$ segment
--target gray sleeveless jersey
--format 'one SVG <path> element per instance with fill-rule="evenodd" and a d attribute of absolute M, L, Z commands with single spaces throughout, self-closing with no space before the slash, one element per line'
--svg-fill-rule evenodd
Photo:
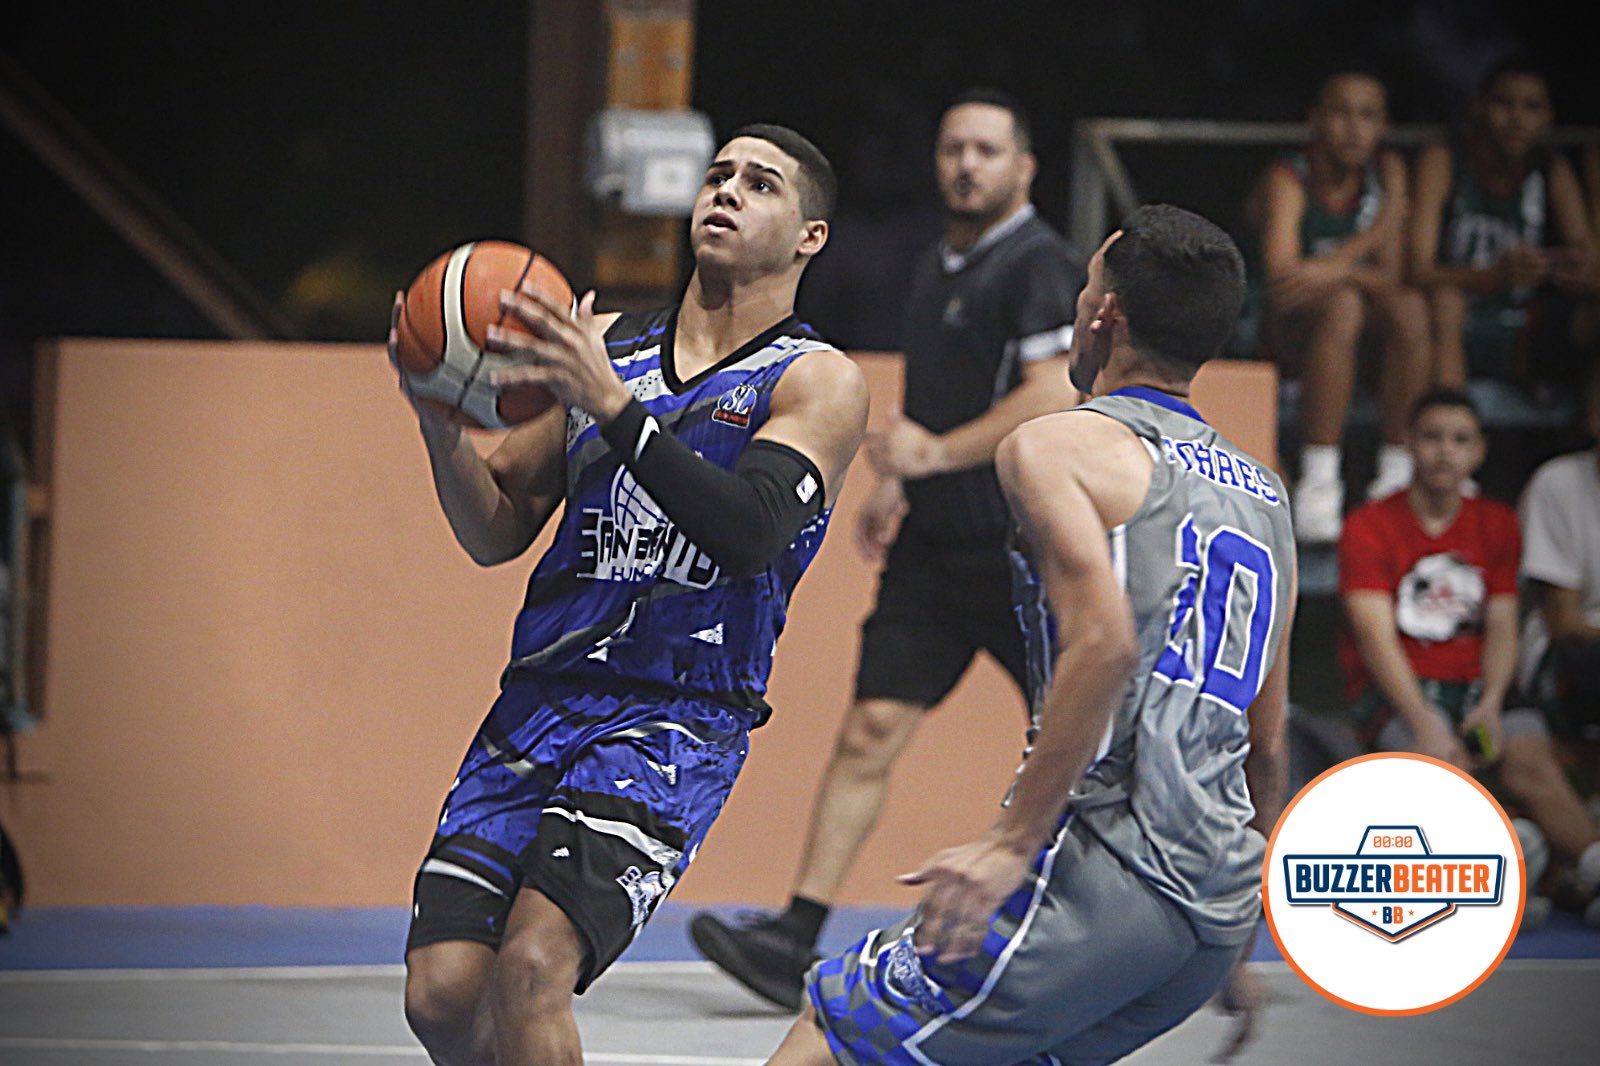
<path fill-rule="evenodd" d="M 1242 768 L 1249 746 L 1247 711 L 1273 663 L 1293 590 L 1294 544 L 1285 491 L 1280 479 L 1223 438 L 1184 402 L 1154 390 L 1131 387 L 1091 401 L 1084 406 L 1125 424 L 1145 442 L 1154 461 L 1150 488 L 1136 516 L 1109 534 L 1114 568 L 1130 599 L 1141 653 L 1127 692 L 1069 809 L 1130 869 L 1185 911 L 1202 942 L 1239 943 L 1251 933 L 1259 914 L 1260 873 L 1266 841 L 1246 825 L 1254 813 Z M 1018 612 L 1028 644 L 1030 686 L 1036 714 L 1055 659 L 1054 623 L 1037 579 L 1025 556 L 1014 552 Z"/>

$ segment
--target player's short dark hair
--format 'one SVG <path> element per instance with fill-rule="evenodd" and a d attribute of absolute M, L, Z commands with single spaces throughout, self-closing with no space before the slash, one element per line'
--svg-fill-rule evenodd
<path fill-rule="evenodd" d="M 1032 151 L 1032 124 L 1028 112 L 1016 97 L 1000 89 L 988 87 L 974 87 L 961 92 L 946 106 L 945 113 L 961 105 L 980 104 L 999 108 L 1009 113 L 1013 123 L 1013 135 L 1019 149 L 1024 152 Z"/>
<path fill-rule="evenodd" d="M 1411 409 L 1409 424 L 1414 427 L 1426 412 L 1439 408 L 1453 408 L 1467 411 L 1472 417 L 1481 433 L 1483 426 L 1483 419 L 1480 409 L 1469 393 L 1462 389 L 1451 387 L 1438 387 L 1427 391 L 1414 402 Z"/>
<path fill-rule="evenodd" d="M 742 137 L 749 137 L 764 140 L 780 149 L 799 163 L 800 187 L 800 206 L 805 219 L 831 220 L 836 206 L 838 183 L 832 164 L 815 144 L 797 131 L 782 125 L 755 122 L 738 128 L 728 137 L 729 141 Z"/>
<path fill-rule="evenodd" d="M 1115 293 L 1126 317 L 1133 345 L 1139 352 L 1191 374 L 1221 350 L 1235 328 L 1245 296 L 1245 265 L 1234 240 L 1216 224 L 1190 211 L 1168 204 L 1142 205 L 1121 222 L 1121 234 L 1104 252 L 1105 288 Z"/>
<path fill-rule="evenodd" d="M 1478 82 L 1476 95 L 1481 98 L 1487 96 L 1503 78 L 1514 76 L 1528 76 L 1538 78 L 1549 89 L 1550 79 L 1547 71 L 1530 56 L 1517 54 L 1500 60 L 1491 66 Z"/>

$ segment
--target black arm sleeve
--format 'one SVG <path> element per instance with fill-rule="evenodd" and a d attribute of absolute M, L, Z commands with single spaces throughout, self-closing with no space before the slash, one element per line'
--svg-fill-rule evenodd
<path fill-rule="evenodd" d="M 633 400 L 617 417 L 600 429 L 601 435 L 677 527 L 724 571 L 739 578 L 757 574 L 793 541 L 799 531 L 821 511 L 825 494 L 820 472 L 810 459 L 789 446 L 759 439 L 747 445 L 732 473 L 706 460 L 663 429 L 639 401 Z"/>

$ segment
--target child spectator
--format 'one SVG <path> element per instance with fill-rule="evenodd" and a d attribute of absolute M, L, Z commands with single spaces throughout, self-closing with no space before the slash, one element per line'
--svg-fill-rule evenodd
<path fill-rule="evenodd" d="M 1266 350 L 1290 371 L 1298 369 L 1303 446 L 1293 506 L 1297 540 L 1330 544 L 1338 538 L 1344 499 L 1340 443 L 1356 377 L 1357 353 L 1365 339 L 1378 342 L 1382 357 L 1380 378 L 1382 443 L 1369 496 L 1376 498 L 1401 489 L 1409 482 L 1410 462 L 1404 443 L 1408 409 L 1425 385 L 1430 363 L 1427 310 L 1420 292 L 1401 285 L 1403 223 L 1406 211 L 1407 166 L 1397 153 L 1380 146 L 1388 127 L 1386 88 L 1375 77 L 1357 72 L 1339 72 L 1324 80 L 1309 113 L 1311 138 L 1303 148 L 1274 160 L 1254 189 L 1246 213 L 1255 232 L 1268 288 L 1263 333 Z"/>
<path fill-rule="evenodd" d="M 1541 382 L 1575 386 L 1570 329 L 1592 314 L 1586 307 L 1600 291 L 1600 267 L 1582 188 L 1572 163 L 1542 143 L 1554 120 L 1546 77 L 1531 65 L 1513 60 L 1490 71 L 1470 106 L 1468 131 L 1458 142 L 1427 145 L 1417 156 L 1415 198 L 1407 240 L 1412 283 L 1426 290 L 1432 317 L 1435 383 L 1459 387 L 1470 377 L 1533 385 Z M 1564 318 L 1564 329 L 1534 329 L 1539 314 Z"/>
<path fill-rule="evenodd" d="M 1485 457 L 1485 437 L 1476 407 L 1464 392 L 1437 389 L 1418 400 L 1408 436 L 1415 469 L 1410 489 L 1360 507 L 1348 517 L 1339 545 L 1340 591 L 1349 624 L 1339 649 L 1356 717 L 1377 750 L 1419 752 L 1477 773 L 1494 768 L 1506 799 L 1539 826 L 1570 882 L 1560 901 L 1587 910 L 1587 918 L 1600 923 L 1600 903 L 1593 902 L 1600 879 L 1600 835 L 1558 763 L 1541 713 L 1508 701 L 1517 657 L 1517 574 L 1521 553 L 1517 516 L 1507 505 L 1465 492 L 1468 481 Z"/>

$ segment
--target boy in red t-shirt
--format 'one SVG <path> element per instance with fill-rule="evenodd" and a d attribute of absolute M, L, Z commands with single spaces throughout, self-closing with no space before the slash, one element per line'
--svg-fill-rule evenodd
<path fill-rule="evenodd" d="M 1576 903 L 1588 903 L 1600 885 L 1600 835 L 1555 759 L 1544 717 L 1535 709 L 1506 705 L 1517 659 L 1518 608 L 1517 583 L 1521 541 L 1516 513 L 1504 504 L 1467 494 L 1468 481 L 1485 457 L 1485 442 L 1479 412 L 1465 392 L 1438 389 L 1423 396 L 1414 407 L 1408 436 L 1415 472 L 1409 489 L 1359 507 L 1347 517 L 1339 544 L 1339 586 L 1348 621 L 1339 651 L 1355 713 L 1375 749 L 1424 753 L 1472 772 L 1496 767 L 1503 789 L 1545 833 L 1554 855 L 1574 860 Z M 1600 904 L 1589 908 L 1600 921 Z"/>

